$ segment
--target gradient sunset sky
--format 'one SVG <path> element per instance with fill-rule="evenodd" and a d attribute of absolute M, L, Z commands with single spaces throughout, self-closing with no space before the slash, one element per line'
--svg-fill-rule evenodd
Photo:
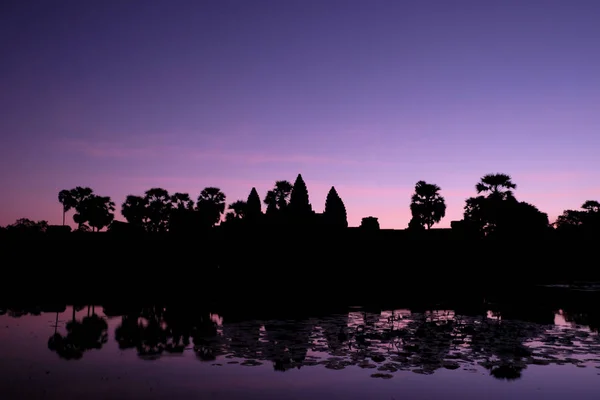
<path fill-rule="evenodd" d="M 254 185 L 262 198 L 277 179 L 293 180 L 301 172 L 307 184 L 313 209 L 321 213 L 328 190 L 333 184 L 346 204 L 350 226 L 357 226 L 365 215 L 378 217 L 382 228 L 405 228 L 410 220 L 409 200 L 417 180 L 439 184 L 448 206 L 441 228 L 462 217 L 464 199 L 475 194 L 474 184 L 486 173 L 508 172 L 517 184 L 516 198 L 535 204 L 553 220 L 566 208 L 578 208 L 586 199 L 600 199 L 600 0 L 411 0 L 72 0 L 3 0 L 0 4 L 0 226 L 24 217 L 60 225 L 63 213 L 56 193 L 79 185 L 92 187 L 97 194 L 111 196 L 119 208 L 127 194 L 141 194 L 152 186 L 190 193 L 194 199 L 205 186 L 221 187 L 229 203 L 246 197 Z"/>

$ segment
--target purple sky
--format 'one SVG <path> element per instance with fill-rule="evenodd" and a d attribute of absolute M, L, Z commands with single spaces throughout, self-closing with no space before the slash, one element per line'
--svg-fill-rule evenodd
<path fill-rule="evenodd" d="M 357 226 L 363 216 L 378 216 L 382 228 L 405 228 L 410 218 L 409 204 L 414 185 L 420 179 L 440 185 L 449 209 L 440 227 L 461 218 L 465 198 L 475 194 L 474 185 L 485 173 L 501 172 L 511 174 L 518 186 L 517 198 L 535 204 L 553 219 L 566 208 L 577 208 L 587 199 L 600 199 L 600 3 L 594 0 L 415 1 L 387 0 L 212 0 L 134 0 L 42 1 L 4 0 L 0 5 L 0 188 L 0 226 L 24 217 L 60 224 L 62 215 L 57 191 L 79 185 L 92 187 L 98 194 L 111 196 L 119 207 L 127 194 L 141 194 L 152 186 L 190 193 L 195 198 L 205 186 L 219 186 L 230 202 L 246 198 L 253 185 L 262 197 L 277 179 L 294 180 L 298 173 L 303 173 L 315 211 L 322 211 L 327 190 L 334 184 L 347 206 L 350 226 Z"/>

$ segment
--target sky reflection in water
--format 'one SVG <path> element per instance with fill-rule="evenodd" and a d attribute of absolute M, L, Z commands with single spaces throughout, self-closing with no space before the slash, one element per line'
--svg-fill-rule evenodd
<path fill-rule="evenodd" d="M 571 316 L 558 314 L 546 324 L 496 319 L 492 313 L 480 316 L 462 316 L 450 311 L 412 313 L 408 310 L 377 313 L 357 311 L 299 320 L 257 320 L 237 322 L 199 311 L 150 308 L 125 316 L 107 317 L 101 307 L 84 308 L 76 313 L 76 324 L 72 323 L 72 308 L 68 307 L 63 313 L 48 313 L 20 315 L 14 310 L 2 310 L 5 315 L 0 316 L 0 352 L 2 356 L 0 390 L 3 399 L 46 398 L 147 398 L 299 399 L 303 398 L 342 399 L 377 398 L 385 399 L 420 398 L 504 399 L 511 398 L 544 399 L 596 399 L 600 386 L 600 338 L 589 327 L 570 322 Z"/>

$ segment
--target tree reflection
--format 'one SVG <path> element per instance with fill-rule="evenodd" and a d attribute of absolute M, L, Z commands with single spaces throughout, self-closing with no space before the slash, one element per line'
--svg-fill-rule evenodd
<path fill-rule="evenodd" d="M 223 354 L 221 347 L 220 339 L 217 335 L 217 325 L 215 321 L 213 321 L 209 313 L 203 313 L 195 314 L 192 332 L 193 349 L 198 359 L 202 361 L 214 361 L 218 355 Z"/>
<path fill-rule="evenodd" d="M 143 359 L 152 360 L 159 358 L 165 349 L 166 345 L 167 333 L 163 326 L 162 321 L 163 309 L 161 306 L 143 307 L 138 311 L 122 317 L 121 323 L 115 330 L 115 340 L 119 343 L 119 348 L 124 349 L 135 348 L 139 357 Z"/>
<path fill-rule="evenodd" d="M 61 358 L 68 360 L 76 360 L 82 358 L 85 351 L 93 349 L 101 349 L 108 339 L 108 325 L 104 319 L 96 314 L 94 309 L 90 315 L 90 308 L 88 308 L 88 315 L 79 322 L 76 318 L 76 312 L 78 307 L 72 307 L 72 314 L 71 319 L 66 325 L 66 336 L 58 332 L 58 323 L 59 311 L 56 312 L 56 316 L 53 335 L 48 339 L 48 347 L 51 351 L 55 351 Z"/>
<path fill-rule="evenodd" d="M 149 360 L 158 359 L 165 352 L 172 354 L 181 354 L 193 343 L 193 349 L 200 360 L 207 361 L 215 360 L 219 352 L 217 337 L 217 326 L 208 313 L 188 307 L 175 307 L 154 306 L 141 308 L 122 317 L 121 324 L 115 329 L 115 338 L 121 349 L 136 348 L 139 357 Z"/>
<path fill-rule="evenodd" d="M 221 326 L 207 308 L 179 305 L 157 305 L 134 308 L 123 308 L 120 322 L 114 332 L 115 343 L 121 350 L 132 349 L 143 360 L 156 360 L 166 354 L 177 355 L 193 354 L 199 361 L 220 363 L 223 358 L 234 359 L 227 363 L 240 363 L 245 366 L 259 365 L 264 361 L 271 362 L 275 371 L 286 371 L 317 365 L 336 370 L 354 366 L 372 370 L 374 377 L 389 377 L 397 371 L 410 371 L 421 374 L 431 374 L 440 369 L 485 370 L 494 378 L 506 380 L 519 379 L 531 364 L 542 366 L 550 364 L 582 363 L 574 354 L 596 354 L 600 349 L 600 337 L 592 332 L 597 329 L 598 314 L 592 305 L 569 304 L 562 312 L 564 319 L 574 325 L 556 326 L 548 323 L 548 309 L 540 303 L 519 306 L 507 303 L 494 306 L 492 311 L 483 314 L 479 307 L 427 311 L 428 305 L 416 312 L 408 310 L 388 311 L 368 310 L 322 314 L 317 318 L 290 314 L 288 318 L 254 319 L 250 317 L 234 320 L 223 314 Z M 5 313 L 16 318 L 43 312 L 53 312 L 53 332 L 48 341 L 48 348 L 66 361 L 81 359 L 86 351 L 103 348 L 108 339 L 108 326 L 105 318 L 97 314 L 93 306 L 87 306 L 87 315 L 78 319 L 76 311 L 85 307 L 72 307 L 67 312 L 69 318 L 62 330 L 59 319 L 64 307 L 4 307 Z M 600 364 L 597 359 L 590 356 L 587 362 Z M 583 323 L 593 331 L 579 328 Z M 114 307 L 109 313 L 119 315 Z"/>
<path fill-rule="evenodd" d="M 489 370 L 491 375 L 500 379 L 513 380 L 521 377 L 521 373 L 527 366 L 528 358 L 532 356 L 533 352 L 525 343 L 537 337 L 543 333 L 544 327 L 535 325 L 503 320 L 498 320 L 475 324 L 470 324 L 463 329 L 470 339 L 470 347 L 473 358 L 479 361 L 480 365 Z"/>

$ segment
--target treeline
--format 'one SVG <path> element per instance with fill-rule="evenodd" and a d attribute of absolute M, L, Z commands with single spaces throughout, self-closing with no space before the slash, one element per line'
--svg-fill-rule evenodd
<path fill-rule="evenodd" d="M 96 194 L 90 187 L 79 187 L 60 191 L 58 196 L 63 212 L 63 227 L 50 227 L 46 221 L 33 221 L 23 218 L 3 229 L 4 232 L 35 233 L 54 231 L 70 231 L 70 227 L 65 225 L 66 213 L 74 209 L 73 220 L 77 225 L 77 232 L 109 230 L 128 234 L 143 233 L 157 234 L 172 233 L 210 232 L 213 227 L 234 231 L 244 228 L 306 228 L 313 229 L 325 227 L 342 229 L 348 227 L 346 208 L 335 187 L 331 188 L 326 199 L 324 212 L 318 213 L 313 210 L 305 182 L 300 173 L 293 184 L 285 180 L 277 181 L 272 189 L 267 192 L 262 201 L 256 189 L 252 188 L 246 200 L 238 200 L 227 204 L 225 194 L 218 187 L 205 187 L 195 201 L 188 193 L 171 193 L 161 188 L 151 188 L 142 195 L 129 195 L 121 205 L 121 213 L 128 223 L 114 220 L 115 204 L 110 197 Z M 546 214 L 531 204 L 517 200 L 514 191 L 517 187 L 509 175 L 499 173 L 484 175 L 475 186 L 476 195 L 465 200 L 463 220 L 451 222 L 455 238 L 524 238 L 556 236 L 567 237 L 597 237 L 600 231 L 600 202 L 593 200 L 585 201 L 579 210 L 567 210 L 551 224 Z M 446 216 L 446 204 L 439 185 L 418 181 L 411 199 L 410 209 L 412 217 L 406 231 L 417 238 Z M 378 218 L 369 216 L 362 219 L 361 228 L 366 231 L 379 231 Z"/>

